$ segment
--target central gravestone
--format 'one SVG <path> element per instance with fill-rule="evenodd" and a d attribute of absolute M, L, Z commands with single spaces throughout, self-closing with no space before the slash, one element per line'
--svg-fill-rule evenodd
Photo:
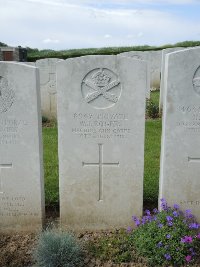
<path fill-rule="evenodd" d="M 123 227 L 129 225 L 133 214 L 140 216 L 142 212 L 143 192 L 143 173 L 144 137 L 145 98 L 147 67 L 145 62 L 124 57 L 112 56 L 88 56 L 75 59 L 70 59 L 57 64 L 58 112 L 59 150 L 60 202 L 61 224 L 75 230 L 82 230 L 107 229 L 117 227 Z"/>

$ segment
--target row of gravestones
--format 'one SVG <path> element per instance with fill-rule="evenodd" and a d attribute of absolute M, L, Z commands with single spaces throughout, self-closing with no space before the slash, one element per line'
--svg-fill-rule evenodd
<path fill-rule="evenodd" d="M 143 194 L 144 142 L 145 116 L 145 94 L 148 78 L 146 62 L 127 57 L 115 56 L 88 56 L 59 62 L 57 66 L 58 114 L 59 177 L 60 211 L 61 225 L 70 229 L 79 230 L 90 230 L 125 227 L 130 224 L 132 215 L 140 216 L 142 212 Z M 44 220 L 44 197 L 43 164 L 40 106 L 39 77 L 37 68 L 23 64 L 0 62 L 0 232 L 15 231 L 33 231 L 41 228 Z M 200 48 L 196 48 L 168 54 L 165 58 L 164 79 L 165 96 L 164 101 L 160 181 L 160 198 L 164 197 L 170 205 L 177 203 L 183 208 L 191 208 L 196 216 L 200 220 L 200 181 L 199 177 L 200 169 L 200 68 Z"/>
<path fill-rule="evenodd" d="M 57 119 L 57 100 L 56 77 L 56 64 L 62 59 L 54 58 L 45 58 L 47 59 L 42 59 L 32 63 L 27 61 L 26 65 L 27 64 L 38 67 L 40 74 L 40 84 L 41 100 L 42 116 L 43 116 L 49 119 Z M 147 75 L 146 98 L 149 99 L 150 97 L 150 90 L 155 89 L 162 89 L 160 95 L 160 110 L 162 109 L 163 103 L 163 95 L 164 93 L 162 88 L 163 86 L 163 79 L 162 79 L 164 71 L 164 65 L 165 55 L 170 52 L 178 51 L 185 48 L 177 47 L 175 48 L 171 48 L 158 51 L 136 51 L 121 53 L 120 56 L 130 57 L 134 59 L 144 60 L 148 62 L 147 68 L 148 77 Z"/>

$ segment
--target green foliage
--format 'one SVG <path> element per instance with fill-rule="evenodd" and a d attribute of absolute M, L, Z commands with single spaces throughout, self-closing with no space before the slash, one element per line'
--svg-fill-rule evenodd
<path fill-rule="evenodd" d="M 200 46 L 200 41 L 184 41 L 186 42 L 182 42 L 175 44 L 167 44 L 159 47 L 146 45 L 139 46 L 119 47 L 111 47 L 95 48 L 79 49 L 75 49 L 56 51 L 47 49 L 43 50 L 39 50 L 35 48 L 34 49 L 28 48 L 28 61 L 35 61 L 39 59 L 46 58 L 53 58 L 53 57 L 65 59 L 70 58 L 83 56 L 88 55 L 114 55 L 125 52 L 134 51 L 143 51 L 156 50 L 160 50 L 166 48 L 170 48 L 179 46 L 181 47 L 185 47 Z"/>
<path fill-rule="evenodd" d="M 161 90 L 153 90 L 155 91 L 151 91 L 150 98 L 151 101 L 157 105 L 159 105 L 160 91 Z"/>
<path fill-rule="evenodd" d="M 55 57 L 64 59 L 89 55 L 115 55 L 124 52 L 132 51 L 134 50 L 136 51 L 153 50 L 157 48 L 146 45 L 142 45 L 144 46 L 126 47 L 112 47 L 96 48 L 76 49 L 64 50 L 58 51 L 50 50 L 32 51 L 28 50 L 28 61 L 35 61 L 42 58 L 48 58 Z"/>
<path fill-rule="evenodd" d="M 7 47 L 8 45 L 2 42 L 0 42 L 0 47 Z"/>
<path fill-rule="evenodd" d="M 135 245 L 135 248 L 138 254 L 147 258 L 150 266 L 181 266 L 185 264 L 194 263 L 200 258 L 200 225 L 195 220 L 189 209 L 184 213 L 180 211 L 178 205 L 175 204 L 173 208 L 168 207 L 166 202 L 163 198 L 162 203 L 162 209 L 159 213 L 155 208 L 152 215 L 147 209 L 145 216 L 140 220 L 136 217 L 132 217 L 137 227 L 138 228 L 130 233 L 130 238 Z"/>
<path fill-rule="evenodd" d="M 153 102 L 154 101 L 148 100 L 147 99 L 146 112 L 149 118 L 156 119 L 154 118 L 159 118 L 159 106 L 158 104 Z"/>
<path fill-rule="evenodd" d="M 161 119 L 156 119 L 158 120 L 147 120 L 145 126 L 145 144 L 144 165 L 144 201 L 149 203 L 153 203 L 154 205 L 153 206 L 157 205 L 158 196 L 159 180 L 160 157 L 161 135 L 161 128 L 162 124 Z"/>
<path fill-rule="evenodd" d="M 115 263 L 129 262 L 133 260 L 134 256 L 133 251 L 133 245 L 130 241 L 129 235 L 124 231 L 126 230 L 121 230 L 112 234 L 112 235 L 101 237 L 97 240 L 95 242 L 91 241 L 89 241 L 86 247 L 89 252 L 92 256 L 101 260 L 102 261 L 107 261 L 111 260 Z"/>
<path fill-rule="evenodd" d="M 184 42 L 179 42 L 174 45 L 176 46 L 179 47 L 177 46 L 184 47 L 191 47 L 200 46 L 200 41 L 182 41 Z"/>
<path fill-rule="evenodd" d="M 40 237 L 38 241 L 34 255 L 34 257 L 37 263 L 37 266 L 42 267 L 78 267 L 82 266 L 83 256 L 83 252 L 81 247 L 73 236 L 68 233 L 61 232 L 57 232 L 53 230 L 49 231 L 49 230 L 43 232 Z"/>
<path fill-rule="evenodd" d="M 47 117 L 43 116 L 42 117 L 42 123 L 47 123 L 49 121 Z"/>

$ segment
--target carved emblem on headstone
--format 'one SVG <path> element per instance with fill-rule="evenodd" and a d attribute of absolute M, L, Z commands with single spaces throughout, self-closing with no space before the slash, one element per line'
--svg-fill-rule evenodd
<path fill-rule="evenodd" d="M 1 76 L 0 77 L 0 113 L 6 112 L 12 105 L 14 101 L 15 95 L 14 91 L 10 88 L 9 88 L 8 84 L 7 79 Z"/>
<path fill-rule="evenodd" d="M 82 82 L 82 92 L 83 96 L 88 104 L 90 104 L 96 108 L 107 108 L 112 106 L 116 104 L 118 101 L 120 97 L 121 93 L 121 86 L 120 81 L 117 75 L 112 71 L 108 69 L 104 68 L 98 68 L 89 72 L 84 78 Z"/>
<path fill-rule="evenodd" d="M 200 66 L 196 71 L 193 78 L 193 82 L 192 80 L 194 90 L 199 96 L 200 94 Z"/>

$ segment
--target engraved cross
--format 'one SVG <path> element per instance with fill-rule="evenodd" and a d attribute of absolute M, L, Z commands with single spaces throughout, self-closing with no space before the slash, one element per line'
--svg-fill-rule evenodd
<path fill-rule="evenodd" d="M 1 194 L 5 193 L 3 191 L 3 181 L 1 176 L 2 170 L 2 169 L 7 168 L 12 168 L 12 163 L 8 163 L 6 164 L 0 164 L 0 194 Z"/>
<path fill-rule="evenodd" d="M 98 162 L 94 163 L 90 163 L 82 162 L 82 166 L 84 167 L 85 166 L 98 166 L 99 168 L 99 201 L 102 201 L 103 199 L 103 166 L 119 166 L 119 162 L 113 163 L 109 163 L 103 162 L 103 144 L 98 144 L 99 148 L 99 158 Z"/>
<path fill-rule="evenodd" d="M 188 157 L 188 162 L 198 162 L 196 163 L 200 162 L 200 158 L 196 158 Z"/>

